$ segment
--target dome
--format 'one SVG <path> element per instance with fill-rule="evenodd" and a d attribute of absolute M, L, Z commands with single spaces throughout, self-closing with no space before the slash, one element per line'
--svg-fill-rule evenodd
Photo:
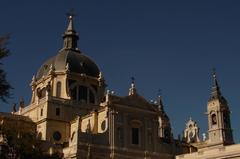
<path fill-rule="evenodd" d="M 36 78 L 38 80 L 44 76 L 47 76 L 51 68 L 51 67 L 55 69 L 56 73 L 58 71 L 62 71 L 66 70 L 66 66 L 68 65 L 69 72 L 74 73 L 85 74 L 89 76 L 96 77 L 98 77 L 100 72 L 100 71 L 97 65 L 89 58 L 85 55 L 81 53 L 78 51 L 73 50 L 69 50 L 63 49 L 65 50 L 62 50 L 55 56 L 46 61 L 40 68 L 38 71 Z"/>
<path fill-rule="evenodd" d="M 98 77 L 100 72 L 98 66 L 89 58 L 85 55 L 81 53 L 77 47 L 77 43 L 78 39 L 79 39 L 78 34 L 75 30 L 73 24 L 73 16 L 69 16 L 69 23 L 67 29 L 64 34 L 63 36 L 64 44 L 63 42 L 63 47 L 56 56 L 53 57 L 46 61 L 41 67 L 38 71 L 36 78 L 38 80 L 42 78 L 43 76 L 47 76 L 48 75 L 50 70 L 54 68 L 56 72 L 59 71 L 64 71 L 66 70 L 66 66 L 68 66 L 68 70 L 71 74 L 72 73 L 86 74 L 87 76 Z"/>

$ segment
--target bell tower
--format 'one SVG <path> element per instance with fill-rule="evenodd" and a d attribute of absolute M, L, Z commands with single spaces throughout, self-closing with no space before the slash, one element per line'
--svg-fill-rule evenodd
<path fill-rule="evenodd" d="M 215 71 L 213 73 L 213 83 L 211 95 L 210 100 L 209 98 L 207 106 L 208 124 L 208 132 L 209 138 L 208 142 L 209 146 L 227 145 L 232 144 L 234 143 L 233 138 L 231 126 L 230 117 L 230 110 L 226 99 L 222 96 L 219 85 L 217 79 Z"/>

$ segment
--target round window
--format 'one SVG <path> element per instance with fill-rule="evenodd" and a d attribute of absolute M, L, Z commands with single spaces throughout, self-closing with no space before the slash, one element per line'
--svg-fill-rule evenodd
<path fill-rule="evenodd" d="M 59 131 L 55 131 L 53 134 L 53 139 L 57 141 L 60 141 L 61 139 L 61 133 Z"/>

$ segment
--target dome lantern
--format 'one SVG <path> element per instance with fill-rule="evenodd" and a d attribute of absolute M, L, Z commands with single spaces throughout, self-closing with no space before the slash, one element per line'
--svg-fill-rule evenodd
<path fill-rule="evenodd" d="M 73 14 L 69 14 L 68 17 L 68 21 L 69 21 L 67 29 L 64 34 L 63 37 L 64 41 L 63 45 L 63 49 L 68 49 L 78 51 L 80 50 L 77 48 L 77 42 L 79 38 L 78 34 L 75 30 L 74 28 L 73 21 L 74 16 Z"/>

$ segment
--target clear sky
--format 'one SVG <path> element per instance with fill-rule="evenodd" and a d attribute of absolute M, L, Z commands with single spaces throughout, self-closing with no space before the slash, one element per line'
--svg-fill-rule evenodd
<path fill-rule="evenodd" d="M 240 77 L 239 73 L 240 63 L 240 2 L 236 1 L 206 0 L 192 1 L 127 0 L 34 0 L 1 0 L 0 7 L 0 36 L 10 32 L 11 36 L 9 45 L 12 55 L 4 60 L 4 67 L 8 74 L 7 77 L 14 88 L 12 97 L 7 104 L 1 103 L 0 111 L 11 111 L 11 105 L 23 96 L 27 104 L 31 96 L 31 89 L 29 85 L 32 77 L 45 60 L 55 55 L 62 46 L 62 35 L 66 28 L 67 22 L 66 13 L 73 7 L 76 14 L 75 27 L 80 36 L 79 48 L 96 62 L 104 74 L 109 89 L 115 91 L 117 95 L 126 96 L 130 85 L 130 77 L 134 75 L 139 94 L 143 95 L 147 100 L 156 99 L 158 89 L 162 89 L 162 93 L 165 109 L 171 120 L 175 137 L 185 128 L 185 122 L 191 117 L 198 122 L 202 133 L 207 131 L 207 119 L 205 114 L 212 83 L 211 71 L 214 66 L 217 70 L 217 74 L 222 92 L 228 101 L 232 112 L 232 125 L 236 142 L 240 142 L 240 127 L 239 123 L 240 111 Z"/>

